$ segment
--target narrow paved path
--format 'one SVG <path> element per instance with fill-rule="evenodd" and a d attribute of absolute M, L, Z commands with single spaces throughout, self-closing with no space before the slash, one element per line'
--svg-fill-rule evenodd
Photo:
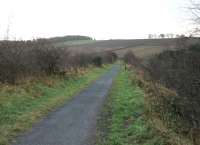
<path fill-rule="evenodd" d="M 69 102 L 62 107 L 51 113 L 44 119 L 39 123 L 34 126 L 31 131 L 25 134 L 18 138 L 16 143 L 13 145 L 93 145 L 92 141 L 95 136 L 97 118 L 100 108 L 101 108 L 106 96 L 107 96 L 108 92 L 111 87 L 113 79 L 119 71 L 120 65 L 114 65 L 111 70 L 103 75 L 103 76 L 93 83 L 86 89 L 76 96 Z"/>

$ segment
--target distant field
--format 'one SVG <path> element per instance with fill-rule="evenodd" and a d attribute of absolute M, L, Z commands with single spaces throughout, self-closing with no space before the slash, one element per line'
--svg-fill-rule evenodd
<path fill-rule="evenodd" d="M 96 42 L 95 40 L 75 40 L 77 41 L 73 41 L 59 42 L 55 43 L 54 42 L 55 46 L 59 47 L 68 46 L 79 45 L 88 44 Z"/>
<path fill-rule="evenodd" d="M 123 57 L 125 53 L 126 55 L 127 51 L 132 51 L 137 57 L 142 58 L 148 58 L 153 55 L 158 54 L 166 50 L 170 50 L 174 49 L 174 46 L 166 47 L 168 46 L 152 46 L 142 45 L 140 46 L 132 47 L 120 50 L 117 50 L 116 53 L 117 53 L 119 57 Z"/>
<path fill-rule="evenodd" d="M 96 40 L 98 41 L 92 40 L 85 40 L 73 41 L 69 41 L 55 44 L 58 46 L 67 47 L 68 47 L 70 51 L 72 51 L 74 53 L 78 53 L 82 52 L 89 53 L 97 53 L 107 51 L 113 51 L 117 53 L 119 57 L 123 57 L 126 52 L 130 50 L 134 52 L 136 56 L 140 57 L 141 58 L 147 58 L 155 54 L 157 54 L 165 50 L 170 50 L 175 48 L 177 44 L 177 38 L 173 38 L 175 39 L 144 39 L 116 40 Z M 195 38 L 194 38 L 187 40 L 190 44 L 194 43 L 199 39 Z"/>
<path fill-rule="evenodd" d="M 159 53 L 164 50 L 174 48 L 176 44 L 176 39 L 139 39 L 137 40 L 106 40 L 98 41 L 91 43 L 79 45 L 74 45 L 69 47 L 70 50 L 75 53 L 80 52 L 92 53 L 106 51 L 113 50 L 117 53 L 119 57 L 123 57 L 126 52 L 130 50 L 131 50 L 138 56 L 144 58 L 142 57 L 147 57 L 154 54 Z M 119 49 L 121 50 L 116 50 Z"/>

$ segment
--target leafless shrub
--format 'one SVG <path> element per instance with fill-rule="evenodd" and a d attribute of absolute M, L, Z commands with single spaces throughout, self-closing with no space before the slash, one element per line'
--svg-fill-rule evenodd
<path fill-rule="evenodd" d="M 183 34 L 182 36 L 178 37 L 176 41 L 176 47 L 175 45 L 176 49 L 184 49 L 188 47 L 189 45 L 188 41 L 189 39 L 189 38 L 184 36 Z"/>
<path fill-rule="evenodd" d="M 36 63 L 39 68 L 41 72 L 43 72 L 48 75 L 50 75 L 58 73 L 60 70 L 61 61 L 62 59 L 63 49 L 59 49 L 52 47 L 46 46 L 48 47 L 44 47 L 41 49 L 36 49 L 35 52 L 36 59 Z"/>
<path fill-rule="evenodd" d="M 104 63 L 114 63 L 117 59 L 117 57 L 116 53 L 112 52 L 106 52 L 108 53 L 103 53 L 102 55 Z"/>
<path fill-rule="evenodd" d="M 160 54 L 151 59 L 148 67 L 152 71 L 151 76 L 156 80 L 163 84 L 168 88 L 177 92 L 178 95 L 170 98 L 171 104 L 168 109 L 168 110 L 172 109 L 170 113 L 174 114 L 180 118 L 185 124 L 181 127 L 187 129 L 184 131 L 189 134 L 190 130 L 195 129 L 200 129 L 200 115 L 199 117 L 200 111 L 200 74 L 200 49 L 199 45 L 193 45 L 189 49 L 185 49 L 174 51 L 167 51 Z M 181 128 L 178 129 L 181 130 Z"/>
<path fill-rule="evenodd" d="M 102 65 L 102 57 L 100 56 L 95 56 L 92 61 L 93 61 L 93 64 L 98 67 L 101 67 Z"/>
<path fill-rule="evenodd" d="M 0 80 L 1 82 L 5 82 L 14 83 L 17 77 L 18 76 L 22 73 L 21 72 L 27 71 L 26 68 L 25 63 L 23 59 L 24 57 L 23 53 L 23 49 L 24 45 L 22 45 L 18 42 L 14 42 L 10 43 L 9 41 L 4 41 L 0 43 L 0 69 L 1 67 L 0 74 Z"/>
<path fill-rule="evenodd" d="M 140 61 L 139 60 L 132 51 L 127 51 L 126 54 L 125 53 L 123 60 L 124 58 L 125 63 L 130 64 L 136 66 L 140 65 Z"/>
<path fill-rule="evenodd" d="M 75 55 L 74 59 L 76 63 L 76 66 L 81 67 L 87 67 L 90 63 L 91 65 L 91 62 L 92 56 L 86 53 L 80 53 L 76 55 Z"/>
<path fill-rule="evenodd" d="M 101 52 L 103 53 L 94 54 L 92 58 L 92 60 L 93 64 L 99 67 L 101 67 L 103 63 L 107 64 L 110 63 L 110 64 L 115 62 L 117 59 L 117 55 L 113 52 Z"/>
<path fill-rule="evenodd" d="M 68 53 L 65 53 L 67 49 L 63 49 L 59 48 L 59 49 L 55 48 L 47 43 L 43 42 L 33 41 L 3 41 L 1 42 L 0 43 L 0 68 L 1 66 L 0 75 L 0 81 L 3 82 L 11 83 L 15 83 L 17 79 L 20 79 L 20 77 L 25 77 L 29 75 L 40 74 L 44 73 L 48 75 L 58 73 L 62 67 L 61 64 L 63 65 L 64 57 L 67 57 Z"/>
<path fill-rule="evenodd" d="M 0 41 L 0 82 L 5 83 L 10 83 L 14 84 L 18 80 L 25 77 L 32 75 L 64 75 L 66 70 L 73 68 L 76 70 L 80 67 L 88 67 L 88 65 L 92 64 L 94 59 L 97 55 L 86 53 L 80 53 L 72 56 L 67 48 L 56 48 L 48 41 L 44 39 L 38 39 L 40 40 L 28 41 Z M 113 63 L 116 58 L 115 53 L 98 54 L 101 58 L 103 63 Z"/>

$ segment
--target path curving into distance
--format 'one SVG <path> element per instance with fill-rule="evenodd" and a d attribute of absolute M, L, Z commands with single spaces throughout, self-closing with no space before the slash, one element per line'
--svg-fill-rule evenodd
<path fill-rule="evenodd" d="M 95 136 L 97 117 L 101 108 L 110 88 L 111 88 L 113 80 L 118 73 L 120 69 L 120 65 L 115 64 L 117 65 L 113 65 L 112 69 L 107 72 L 96 81 L 94 82 L 87 88 L 77 95 L 69 102 L 64 105 L 53 112 L 49 113 L 49 115 L 33 127 L 32 130 L 17 138 L 17 142 L 12 145 L 93 145 L 93 139 Z"/>

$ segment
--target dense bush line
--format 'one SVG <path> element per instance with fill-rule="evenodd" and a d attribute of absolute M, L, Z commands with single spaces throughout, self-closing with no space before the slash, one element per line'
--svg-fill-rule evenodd
<path fill-rule="evenodd" d="M 0 41 L 0 83 L 10 83 L 14 84 L 15 83 L 22 78 L 34 75 L 64 75 L 67 70 L 76 69 L 80 67 L 86 67 L 89 65 L 94 64 L 100 67 L 104 63 L 112 63 L 116 60 L 116 56 L 114 53 L 94 54 L 92 55 L 88 53 L 81 53 L 74 55 L 71 54 L 67 48 L 57 48 L 49 43 L 48 41 L 39 39 L 40 40 L 28 41 Z M 99 60 L 96 59 L 99 58 Z"/>
<path fill-rule="evenodd" d="M 151 75 L 154 79 L 159 81 L 160 83 L 165 85 L 166 87 L 176 91 L 177 92 L 179 97 L 178 97 L 174 103 L 174 108 L 179 115 L 181 117 L 182 117 L 185 122 L 187 122 L 187 126 L 190 128 L 200 128 L 200 73 L 200 49 L 199 45 L 196 45 L 192 46 L 188 49 L 179 50 L 175 51 L 167 51 L 160 54 L 151 59 L 149 64 L 149 68 L 151 71 Z"/>
<path fill-rule="evenodd" d="M 194 145 L 198 145 L 200 142 L 199 138 L 200 130 L 200 44 L 196 44 L 189 46 L 182 46 L 173 51 L 165 51 L 153 57 L 149 60 L 147 65 L 141 64 L 133 54 L 127 53 L 124 58 L 126 62 L 130 64 L 140 68 L 139 75 L 143 75 L 143 76 L 147 82 L 143 81 L 139 81 L 139 83 L 145 90 L 147 94 L 146 98 L 147 108 L 147 112 L 149 112 L 151 117 L 155 116 L 161 119 L 166 124 L 170 127 L 171 126 L 179 135 L 183 135 L 188 137 L 192 140 Z M 144 74 L 149 74 L 145 76 Z"/>

